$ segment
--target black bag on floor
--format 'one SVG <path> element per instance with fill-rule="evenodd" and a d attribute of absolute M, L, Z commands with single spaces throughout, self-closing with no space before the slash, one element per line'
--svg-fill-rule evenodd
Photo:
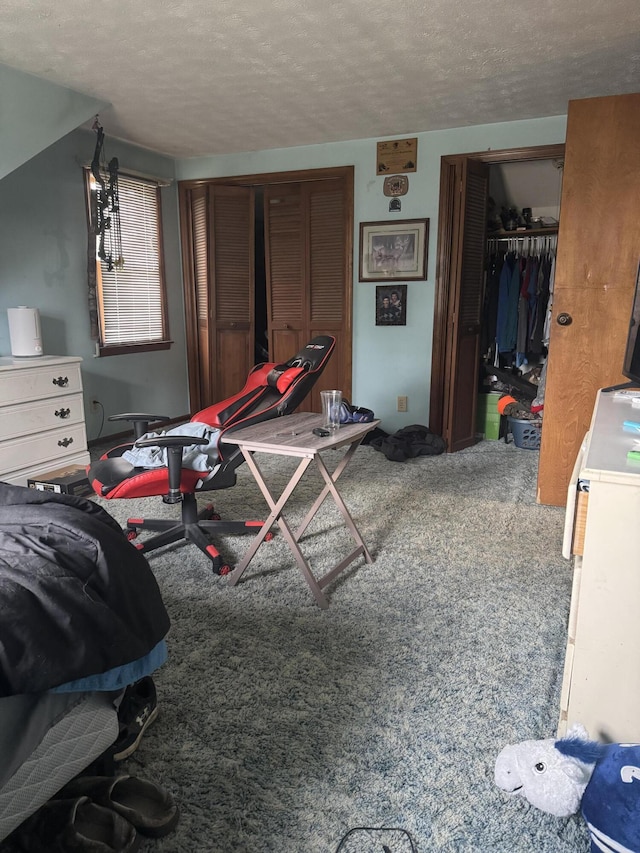
<path fill-rule="evenodd" d="M 432 432 L 424 425 L 410 425 L 399 430 L 391 435 L 378 437 L 371 440 L 371 446 L 380 451 L 391 461 L 403 462 L 407 460 L 422 455 L 439 455 L 447 448 L 443 438 Z"/>

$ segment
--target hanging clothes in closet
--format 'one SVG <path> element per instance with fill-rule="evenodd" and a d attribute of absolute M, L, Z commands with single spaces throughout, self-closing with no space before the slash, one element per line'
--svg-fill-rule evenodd
<path fill-rule="evenodd" d="M 497 367 L 508 368 L 540 363 L 546 355 L 548 343 L 548 316 L 553 288 L 557 235 L 550 236 L 490 237 L 488 243 L 483 332 L 483 352 L 485 360 Z"/>

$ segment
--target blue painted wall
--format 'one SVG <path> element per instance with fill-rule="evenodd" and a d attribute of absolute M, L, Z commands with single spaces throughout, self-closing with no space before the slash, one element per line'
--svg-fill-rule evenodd
<path fill-rule="evenodd" d="M 6 308 L 24 305 L 40 309 L 45 354 L 81 355 L 88 436 L 90 440 L 99 436 L 102 414 L 91 410 L 90 400 L 100 399 L 107 415 L 125 411 L 145 411 L 177 417 L 189 412 L 187 381 L 185 333 L 177 209 L 176 183 L 162 189 L 166 271 L 169 301 L 169 321 L 173 345 L 169 351 L 96 358 L 94 344 L 90 337 L 87 296 L 87 226 L 82 164 L 92 161 L 96 136 L 90 131 L 79 130 L 71 132 L 0 181 L 0 355 L 10 355 L 11 351 Z M 106 157 L 118 156 L 121 167 L 164 178 L 173 178 L 174 160 L 106 139 Z M 102 435 L 122 431 L 122 424 L 104 423 Z"/>
<path fill-rule="evenodd" d="M 82 125 L 102 109 L 107 103 L 94 98 L 68 89 L 0 64 L 0 179 L 63 136 Z"/>

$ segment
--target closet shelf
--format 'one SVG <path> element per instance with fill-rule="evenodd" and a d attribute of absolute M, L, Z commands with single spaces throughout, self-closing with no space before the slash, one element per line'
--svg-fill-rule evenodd
<path fill-rule="evenodd" d="M 522 239 L 541 236 L 552 236 L 558 234 L 558 226 L 553 227 L 511 231 L 500 230 L 487 233 L 487 239 Z"/>
<path fill-rule="evenodd" d="M 518 374 L 513 373 L 509 370 L 501 368 L 485 363 L 482 366 L 486 377 L 495 375 L 500 382 L 514 389 L 528 399 L 533 400 L 538 395 L 539 387 L 525 379 Z"/>

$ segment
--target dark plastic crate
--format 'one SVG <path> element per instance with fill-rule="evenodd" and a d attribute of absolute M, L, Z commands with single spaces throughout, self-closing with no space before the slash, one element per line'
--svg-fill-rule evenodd
<path fill-rule="evenodd" d="M 508 416 L 509 431 L 511 432 L 515 445 L 520 448 L 536 450 L 540 448 L 541 441 L 542 419 L 533 420 L 519 419 Z"/>

